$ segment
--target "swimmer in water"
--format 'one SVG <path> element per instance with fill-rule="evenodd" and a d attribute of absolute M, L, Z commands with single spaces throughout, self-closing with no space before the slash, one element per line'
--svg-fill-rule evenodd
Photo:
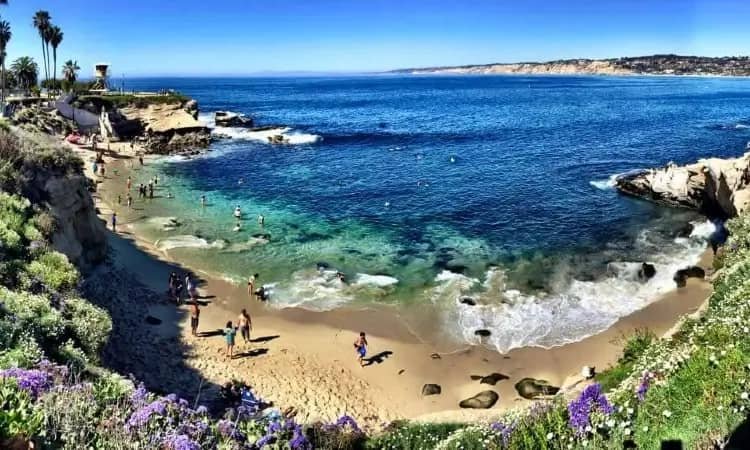
<path fill-rule="evenodd" d="M 237 205 L 234 211 L 234 216 L 239 219 L 240 217 L 241 219 L 241 210 L 239 205 Z"/>
<path fill-rule="evenodd" d="M 265 225 L 264 224 L 264 220 L 265 220 L 263 215 L 259 215 L 258 218 L 258 224 L 261 226 Z"/>
<path fill-rule="evenodd" d="M 244 183 L 244 178 L 240 178 L 238 181 L 238 185 L 240 185 Z"/>
<path fill-rule="evenodd" d="M 206 199 L 205 195 L 201 195 L 201 199 L 200 197 L 201 202 L 201 206 L 204 207 L 206 206 Z"/>
<path fill-rule="evenodd" d="M 167 192 L 166 197 L 166 198 L 170 199 L 173 198 L 171 192 Z"/>
<path fill-rule="evenodd" d="M 450 162 L 453 163 L 455 162 L 455 157 L 451 156 L 450 158 Z"/>
<path fill-rule="evenodd" d="M 241 223 L 238 221 L 233 229 L 233 231 L 238 232 L 241 230 Z"/>

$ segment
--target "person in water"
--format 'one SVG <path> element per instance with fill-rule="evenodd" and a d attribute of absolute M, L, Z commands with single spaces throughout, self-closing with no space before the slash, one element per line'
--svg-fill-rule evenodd
<path fill-rule="evenodd" d="M 250 343 L 250 332 L 252 328 L 252 324 L 250 315 L 246 312 L 243 308 L 239 316 L 238 322 L 241 335 L 245 344 Z"/>
<path fill-rule="evenodd" d="M 265 219 L 263 215 L 262 214 L 258 216 L 258 224 L 262 227 L 264 224 Z"/>
<path fill-rule="evenodd" d="M 234 216 L 239 219 L 240 217 L 241 219 L 241 210 L 239 205 L 237 205 L 234 211 Z"/>
<path fill-rule="evenodd" d="M 191 327 L 191 332 L 193 336 L 197 336 L 197 331 L 199 323 L 200 309 L 197 301 L 193 301 L 191 304 L 191 321 L 190 319 Z"/>
<path fill-rule="evenodd" d="M 368 343 L 366 337 L 365 332 L 360 332 L 358 337 L 354 343 L 354 346 L 358 356 L 358 361 L 361 367 L 364 367 L 365 364 L 364 359 L 366 355 L 367 351 L 367 347 Z"/>
<path fill-rule="evenodd" d="M 201 206 L 204 207 L 206 206 L 206 197 L 205 195 L 201 195 L 201 199 L 200 197 L 201 202 Z"/>
<path fill-rule="evenodd" d="M 233 359 L 233 352 L 235 344 L 236 328 L 233 327 L 232 321 L 228 321 L 224 330 L 224 334 L 226 342 L 226 356 Z"/>
<path fill-rule="evenodd" d="M 233 229 L 233 231 L 238 232 L 241 230 L 241 222 L 238 221 Z"/>

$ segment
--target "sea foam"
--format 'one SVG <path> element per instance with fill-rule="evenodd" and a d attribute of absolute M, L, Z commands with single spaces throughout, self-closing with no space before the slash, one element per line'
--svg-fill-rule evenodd
<path fill-rule="evenodd" d="M 503 353 L 515 348 L 532 346 L 548 348 L 578 341 L 607 329 L 621 318 L 647 306 L 661 295 L 675 288 L 673 276 L 677 270 L 697 263 L 705 248 L 706 238 L 715 228 L 709 221 L 694 223 L 693 233 L 689 239 L 675 239 L 668 253 L 652 255 L 648 260 L 656 266 L 656 275 L 646 282 L 638 278 L 641 262 L 613 261 L 608 266 L 608 275 L 595 281 L 573 279 L 557 292 L 524 293 L 506 287 L 504 270 L 497 267 L 489 268 L 482 283 L 477 279 L 445 271 L 438 274 L 435 280 L 436 285 L 430 293 L 430 298 L 443 312 L 446 328 L 454 330 L 456 338 L 471 343 L 484 343 Z M 492 334 L 483 342 L 473 333 L 479 329 L 488 329 Z M 464 294 L 475 298 L 476 305 L 470 306 L 457 301 Z M 641 240 L 649 241 L 649 233 L 643 230 Z"/>
<path fill-rule="evenodd" d="M 209 242 L 205 239 L 191 235 L 179 235 L 161 239 L 160 239 L 155 242 L 155 246 L 162 251 L 178 248 L 212 249 L 220 249 L 225 248 L 227 244 L 226 241 L 221 240 L 217 240 Z"/>

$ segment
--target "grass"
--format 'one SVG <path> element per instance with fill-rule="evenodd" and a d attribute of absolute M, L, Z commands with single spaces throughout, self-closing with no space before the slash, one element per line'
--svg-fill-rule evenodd
<path fill-rule="evenodd" d="M 95 109 L 99 112 L 103 106 L 107 110 L 118 108 L 131 107 L 144 108 L 150 105 L 177 104 L 183 104 L 190 99 L 182 94 L 174 93 L 170 93 L 166 95 L 140 96 L 129 94 L 105 95 L 84 95 L 77 98 L 76 102 L 82 105 L 89 103 L 93 104 Z"/>
<path fill-rule="evenodd" d="M 638 329 L 634 335 L 627 340 L 623 349 L 623 353 L 616 364 L 595 375 L 595 380 L 601 384 L 604 391 L 609 391 L 620 385 L 632 372 L 633 367 L 635 363 L 656 338 L 654 334 L 648 330 L 642 329 Z"/>

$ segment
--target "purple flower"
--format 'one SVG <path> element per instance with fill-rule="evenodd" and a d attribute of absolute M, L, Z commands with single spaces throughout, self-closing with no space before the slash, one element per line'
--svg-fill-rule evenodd
<path fill-rule="evenodd" d="M 148 396 L 148 392 L 145 387 L 143 383 L 140 383 L 136 389 L 131 393 L 130 400 L 133 406 L 137 407 L 141 407 L 146 403 Z"/>
<path fill-rule="evenodd" d="M 648 390 L 650 386 L 650 373 L 645 373 L 643 377 L 637 390 L 637 397 L 641 402 L 644 401 Z"/>
<path fill-rule="evenodd" d="M 174 403 L 178 401 L 178 397 L 176 394 L 172 393 L 168 395 L 164 398 L 169 402 Z"/>
<path fill-rule="evenodd" d="M 499 434 L 503 447 L 507 446 L 510 440 L 510 438 L 515 429 L 516 425 L 515 423 L 507 424 L 497 422 L 490 425 L 490 428 L 498 434 Z"/>
<path fill-rule="evenodd" d="M 300 426 L 296 426 L 294 430 L 293 437 L 289 443 L 291 448 L 297 450 L 304 450 L 313 449 L 310 443 L 302 431 Z"/>
<path fill-rule="evenodd" d="M 201 450 L 200 445 L 196 442 L 192 440 L 187 436 L 183 434 L 175 435 L 168 436 L 164 443 L 164 444 L 168 450 Z"/>
<path fill-rule="evenodd" d="M 138 409 L 131 415 L 126 424 L 126 430 L 137 429 L 144 426 L 150 421 L 152 416 L 163 416 L 166 411 L 166 404 L 161 400 L 157 400 L 149 404 Z"/>
<path fill-rule="evenodd" d="M 196 413 L 202 415 L 206 415 L 208 412 L 207 406 L 201 405 L 196 409 Z"/>
<path fill-rule="evenodd" d="M 20 388 L 30 393 L 33 397 L 37 397 L 42 393 L 52 387 L 52 381 L 50 375 L 42 370 L 34 369 L 30 369 L 10 368 L 12 369 L 0 370 L 0 378 L 10 378 L 15 379 L 19 387 Z"/>
<path fill-rule="evenodd" d="M 342 415 L 337 421 L 335 425 L 340 428 L 350 427 L 352 431 L 359 433 L 361 430 L 356 422 L 351 416 L 347 415 Z"/>
<path fill-rule="evenodd" d="M 266 435 L 262 437 L 258 440 L 255 443 L 255 447 L 261 449 L 265 446 L 274 443 L 277 439 L 275 435 L 271 434 L 266 434 Z"/>
<path fill-rule="evenodd" d="M 583 391 L 579 397 L 568 405 L 569 425 L 580 436 L 584 434 L 586 427 L 590 425 L 590 414 L 596 408 L 607 416 L 613 412 L 613 408 L 601 390 L 601 385 L 597 383 L 587 386 Z"/>
<path fill-rule="evenodd" d="M 228 420 L 223 419 L 218 421 L 217 427 L 218 431 L 223 437 L 232 439 L 238 441 L 245 441 L 245 435 L 237 429 L 236 424 Z"/>

